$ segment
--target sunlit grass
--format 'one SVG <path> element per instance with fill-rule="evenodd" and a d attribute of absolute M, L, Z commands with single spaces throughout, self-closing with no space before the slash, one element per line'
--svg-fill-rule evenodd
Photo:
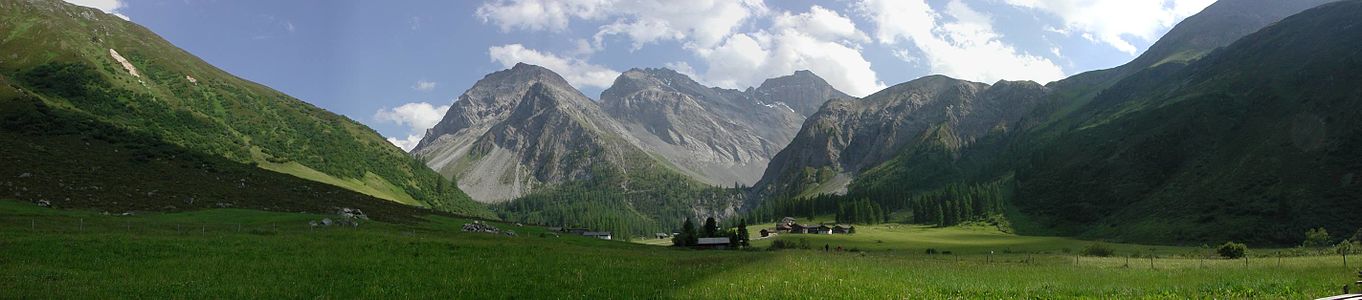
<path fill-rule="evenodd" d="M 1063 238 L 1014 236 L 983 228 L 934 228 L 911 226 L 863 226 L 852 236 L 783 236 L 787 238 L 806 238 L 820 246 L 818 250 L 747 251 L 697 251 L 569 236 L 539 237 L 544 228 L 499 224 L 500 228 L 517 231 L 518 237 L 456 231 L 466 220 L 435 216 L 420 224 L 367 223 L 357 228 L 311 228 L 301 224 L 328 216 L 229 209 L 133 216 L 107 216 L 91 212 L 51 210 L 26 203 L 0 202 L 0 298 L 314 298 L 543 298 L 568 299 L 661 298 L 933 299 L 938 298 L 1310 298 L 1337 293 L 1353 276 L 1332 256 L 1283 258 L 1279 266 L 1275 259 L 1255 257 L 1249 261 L 1159 256 L 1151 269 L 1148 259 L 1079 257 L 1059 252 L 1060 247 L 1077 248 L 1090 242 Z M 836 243 L 862 252 L 823 252 L 821 243 Z M 1119 254 L 1149 246 L 1112 244 Z M 954 251 L 952 255 L 925 255 L 925 247 Z M 1157 247 L 1157 255 L 1191 249 Z"/>

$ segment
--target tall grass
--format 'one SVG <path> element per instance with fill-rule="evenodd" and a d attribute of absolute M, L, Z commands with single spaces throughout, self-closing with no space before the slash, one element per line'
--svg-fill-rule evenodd
<path fill-rule="evenodd" d="M 309 228 L 305 222 L 328 216 L 236 210 L 219 210 L 134 216 L 114 216 L 39 208 L 27 203 L 0 202 L 0 298 L 452 298 L 475 299 L 528 298 L 579 299 L 658 298 L 816 298 L 820 299 L 1055 298 L 1307 298 L 1335 294 L 1352 276 L 1330 256 L 1284 258 L 1280 266 L 1273 260 L 1252 257 L 1247 267 L 1239 260 L 1156 258 L 1153 270 L 1140 259 L 1127 264 L 1124 257 L 1080 258 L 1076 264 L 1071 254 L 1013 251 L 988 254 L 984 249 L 1000 245 L 1039 250 L 1048 241 L 1074 246 L 1084 241 L 998 235 L 990 241 L 973 234 L 993 234 L 972 229 L 864 228 L 869 234 L 837 237 L 862 245 L 859 252 L 830 252 L 807 250 L 759 251 L 695 251 L 577 237 L 539 237 L 543 229 L 500 224 L 501 228 L 517 231 L 518 237 L 456 231 L 465 220 L 437 217 L 420 224 L 366 223 L 357 228 Z M 910 240 L 936 240 L 943 245 L 959 235 L 957 243 L 978 248 L 957 248 L 953 255 L 927 255 L 898 243 Z M 1140 246 L 1112 244 L 1119 254 Z M 805 237 L 816 243 L 829 236 Z"/>

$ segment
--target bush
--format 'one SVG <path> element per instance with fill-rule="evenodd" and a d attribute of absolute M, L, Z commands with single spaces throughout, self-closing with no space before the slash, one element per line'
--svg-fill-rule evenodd
<path fill-rule="evenodd" d="M 773 241 L 769 249 L 773 250 L 786 249 L 812 249 L 810 242 L 804 238 L 800 238 L 798 242 L 780 239 Z"/>
<path fill-rule="evenodd" d="M 934 255 L 938 253 L 938 251 L 934 248 L 929 248 L 925 250 L 925 253 L 928 255 Z"/>
<path fill-rule="evenodd" d="M 1303 242 L 1303 247 L 1316 248 L 1320 248 L 1329 246 L 1330 236 L 1324 228 L 1317 228 L 1315 229 L 1311 229 L 1306 232 L 1306 238 Z"/>
<path fill-rule="evenodd" d="M 1080 253 L 1085 256 L 1106 257 L 1112 256 L 1114 252 L 1111 248 L 1101 243 L 1094 243 L 1084 248 Z"/>
<path fill-rule="evenodd" d="M 1230 259 L 1234 259 L 1241 258 L 1245 256 L 1247 252 L 1247 246 L 1243 244 L 1231 242 L 1227 242 L 1216 249 L 1217 254 L 1224 258 Z"/>

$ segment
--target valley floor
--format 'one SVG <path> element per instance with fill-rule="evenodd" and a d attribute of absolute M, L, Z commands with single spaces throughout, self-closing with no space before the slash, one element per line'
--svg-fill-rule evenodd
<path fill-rule="evenodd" d="M 0 200 L 0 298 L 460 298 L 483 299 L 518 298 L 589 299 L 638 298 L 704 298 L 925 299 L 948 298 L 1315 298 L 1339 293 L 1356 271 L 1345 269 L 1339 256 L 1274 257 L 1271 250 L 1252 251 L 1259 256 L 1244 260 L 1199 259 L 1203 249 L 1110 244 L 1120 257 L 1077 257 L 1072 254 L 1091 242 L 1049 237 L 1019 237 L 983 228 L 931 228 L 899 225 L 859 226 L 856 236 L 787 236 L 755 241 L 763 249 L 774 239 L 805 240 L 819 250 L 746 251 L 697 251 L 569 236 L 555 237 L 536 227 L 496 224 L 518 236 L 458 232 L 465 220 L 433 216 L 418 224 L 365 223 L 357 227 L 311 227 L 306 224 L 329 216 L 223 209 L 181 213 L 120 216 L 42 208 L 26 203 Z M 859 252 L 821 252 L 823 244 Z M 1161 257 L 1129 259 L 1123 256 L 1137 252 Z M 951 254 L 925 255 L 926 247 Z"/>

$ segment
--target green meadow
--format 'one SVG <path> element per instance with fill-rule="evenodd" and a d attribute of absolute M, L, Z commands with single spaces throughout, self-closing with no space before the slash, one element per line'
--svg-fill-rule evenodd
<path fill-rule="evenodd" d="M 471 298 L 475 299 L 530 298 L 577 299 L 661 298 L 904 299 L 978 298 L 1079 298 L 1164 299 L 1206 298 L 1301 299 L 1337 294 L 1345 283 L 1355 281 L 1356 264 L 1345 270 L 1338 255 L 1274 257 L 1275 249 L 1251 250 L 1248 261 L 1202 258 L 1202 248 L 1108 244 L 1118 256 L 1099 258 L 1074 255 L 1092 242 L 1062 238 L 1014 236 L 984 227 L 933 228 L 901 225 L 859 226 L 855 235 L 786 235 L 754 241 L 754 251 L 700 251 L 544 233 L 541 227 L 495 224 L 517 236 L 459 232 L 466 220 L 438 216 L 407 224 L 368 222 L 356 227 L 309 227 L 306 222 L 329 216 L 230 209 L 127 216 L 43 208 L 27 203 L 0 200 L 0 298 Z M 765 250 L 774 239 L 805 240 L 818 250 Z M 821 251 L 823 244 L 855 251 Z M 936 249 L 938 254 L 926 254 L 926 248 Z"/>

